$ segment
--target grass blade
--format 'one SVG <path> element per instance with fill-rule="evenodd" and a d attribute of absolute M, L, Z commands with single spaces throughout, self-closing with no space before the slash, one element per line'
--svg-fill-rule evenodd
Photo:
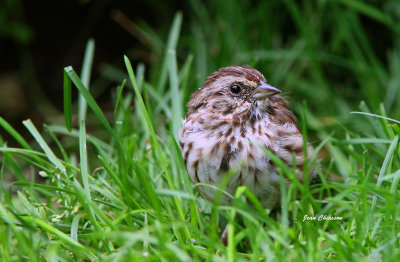
<path fill-rule="evenodd" d="M 370 113 L 364 112 L 363 112 L 354 111 L 350 113 L 353 114 L 357 114 L 371 116 L 373 117 L 385 119 L 395 123 L 400 124 L 400 121 L 392 118 L 382 116 Z"/>
<path fill-rule="evenodd" d="M 171 99 L 172 109 L 172 132 L 174 137 L 177 142 L 178 140 L 178 136 L 179 130 L 181 126 L 182 110 L 182 99 L 179 91 L 178 74 L 177 69 L 176 54 L 175 50 L 168 50 L 168 64 L 170 84 L 171 94 L 173 99 Z"/>
<path fill-rule="evenodd" d="M 64 71 L 72 81 L 83 96 L 90 107 L 102 123 L 109 133 L 115 136 L 114 132 L 100 108 L 85 86 L 80 79 L 71 66 L 64 68 Z"/>
<path fill-rule="evenodd" d="M 116 121 L 117 117 L 117 113 L 119 108 L 122 97 L 122 93 L 126 83 L 126 79 L 124 79 L 121 85 L 118 89 L 117 97 L 114 111 L 114 121 Z"/>
<path fill-rule="evenodd" d="M 161 70 L 161 71 L 157 88 L 162 94 L 166 83 L 168 70 L 168 54 L 169 50 L 175 50 L 177 44 L 181 26 L 182 22 L 182 15 L 179 11 L 175 16 L 171 27 L 167 42 L 164 53 L 165 55 L 162 63 Z"/>
<path fill-rule="evenodd" d="M 382 183 L 392 157 L 397 146 L 399 141 L 399 137 L 397 136 L 396 136 L 390 146 L 388 150 L 385 158 L 380 171 L 379 174 L 376 185 L 377 187 L 381 187 Z M 372 218 L 372 214 L 373 216 L 377 201 L 377 197 L 375 194 L 372 201 L 371 210 L 371 215 L 370 226 L 373 221 Z"/>
<path fill-rule="evenodd" d="M 93 39 L 89 39 L 87 43 L 84 57 L 83 66 L 82 64 L 81 78 L 83 85 L 89 90 L 91 72 L 92 68 L 93 60 L 94 55 L 95 43 Z M 86 118 L 87 104 L 82 94 L 80 94 L 78 99 L 79 103 L 79 120 L 85 119 Z"/>
<path fill-rule="evenodd" d="M 66 71 L 64 71 L 64 87 L 63 85 L 64 93 L 64 110 L 65 124 L 68 131 L 70 132 L 72 128 L 72 121 L 71 98 L 71 81 Z"/>
<path fill-rule="evenodd" d="M 26 149 L 31 149 L 31 148 L 24 138 L 4 119 L 0 116 L 0 126 L 4 128 L 20 145 Z"/>
<path fill-rule="evenodd" d="M 88 177 L 89 176 L 88 171 L 88 164 L 87 151 L 86 138 L 86 134 L 85 121 L 81 119 L 80 124 L 79 147 L 80 155 L 80 167 L 83 186 L 85 192 L 86 198 L 91 199 L 89 182 Z"/>
<path fill-rule="evenodd" d="M 46 155 L 50 162 L 54 164 L 55 166 L 61 173 L 66 174 L 66 170 L 64 165 L 61 162 L 56 156 L 44 140 L 30 119 L 23 121 L 23 123 L 33 136 Z"/>

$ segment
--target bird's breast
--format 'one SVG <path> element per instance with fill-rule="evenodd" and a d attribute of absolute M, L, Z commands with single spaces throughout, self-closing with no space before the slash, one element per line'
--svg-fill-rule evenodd
<path fill-rule="evenodd" d="M 234 173 L 226 189 L 229 192 L 233 194 L 238 186 L 247 186 L 263 202 L 265 207 L 270 207 L 279 197 L 279 179 L 274 166 L 264 151 L 266 149 L 272 150 L 272 146 L 274 142 L 274 135 L 271 131 L 270 123 L 267 121 L 255 121 L 252 123 L 238 125 L 234 124 L 226 118 L 221 118 L 208 121 L 193 121 L 193 119 L 187 119 L 181 132 L 180 137 L 183 155 L 188 171 L 193 182 L 210 184 L 218 186 L 225 174 L 230 170 Z M 207 199 L 213 199 L 214 190 L 203 186 L 200 192 Z"/>

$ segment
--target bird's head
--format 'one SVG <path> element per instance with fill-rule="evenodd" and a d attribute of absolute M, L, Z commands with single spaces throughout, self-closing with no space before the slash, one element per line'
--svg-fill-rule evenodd
<path fill-rule="evenodd" d="M 259 71 L 248 66 L 228 66 L 220 69 L 209 76 L 201 88 L 197 92 L 193 93 L 192 98 L 188 105 L 189 107 L 189 113 L 194 112 L 201 108 L 206 108 L 217 113 L 221 113 L 225 115 L 237 110 L 244 111 L 256 107 L 267 107 L 269 98 L 281 92 L 280 90 L 268 84 L 264 76 Z"/>

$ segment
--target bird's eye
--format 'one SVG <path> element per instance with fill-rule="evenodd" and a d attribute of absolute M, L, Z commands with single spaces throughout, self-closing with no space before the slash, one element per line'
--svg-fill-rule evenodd
<path fill-rule="evenodd" d="M 236 85 L 232 85 L 231 87 L 230 85 L 230 91 L 235 94 L 237 94 L 241 92 L 241 90 L 240 86 Z"/>

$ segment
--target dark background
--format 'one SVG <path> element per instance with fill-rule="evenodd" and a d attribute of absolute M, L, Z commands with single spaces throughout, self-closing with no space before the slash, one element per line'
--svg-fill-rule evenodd
<path fill-rule="evenodd" d="M 55 121 L 54 117 L 62 115 L 63 105 L 63 67 L 70 65 L 79 73 L 85 48 L 88 39 L 92 37 L 95 41 L 95 53 L 93 65 L 92 79 L 98 79 L 106 63 L 123 65 L 123 54 L 134 53 L 141 61 L 149 63 L 151 58 L 145 48 L 136 37 L 125 26 L 133 21 L 144 21 L 158 32 L 166 34 L 168 30 L 175 11 L 185 7 L 178 1 L 171 1 L 167 4 L 161 1 L 156 3 L 151 1 L 44 1 L 38 2 L 16 0 L 1 2 L 0 14 L 0 115 L 19 131 L 27 134 L 22 125 L 22 120 L 30 118 L 40 126 L 42 122 Z M 108 107 L 110 92 L 107 87 L 114 87 L 114 83 L 101 88 L 101 92 L 95 92 L 104 105 Z M 0 135 L 8 137 L 2 129 Z"/>
<path fill-rule="evenodd" d="M 62 112 L 63 108 L 63 67 L 72 65 L 76 72 L 80 72 L 85 47 L 89 38 L 95 39 L 95 50 L 91 91 L 104 110 L 112 109 L 110 96 L 115 88 L 124 78 L 123 54 L 128 55 L 134 63 L 141 62 L 156 69 L 146 71 L 146 76 L 150 77 L 155 75 L 163 54 L 163 50 L 173 18 L 178 10 L 184 15 L 178 47 L 178 61 L 180 65 L 190 53 L 194 53 L 193 79 L 191 89 L 197 88 L 206 75 L 219 67 L 231 64 L 246 64 L 257 65 L 269 73 L 273 71 L 279 60 L 265 61 L 247 54 L 262 48 L 288 49 L 293 47 L 299 39 L 304 40 L 310 49 L 345 58 L 354 59 L 354 49 L 349 48 L 352 41 L 361 48 L 364 44 L 361 37 L 357 38 L 357 31 L 344 34 L 340 24 L 343 18 L 351 19 L 360 24 L 369 46 L 365 50 L 372 50 L 374 57 L 365 63 L 366 68 L 352 71 L 334 64 L 327 63 L 320 67 L 325 87 L 311 89 L 291 87 L 293 83 L 287 89 L 292 100 L 308 98 L 308 104 L 321 119 L 328 119 L 335 114 L 340 115 L 356 107 L 361 100 L 367 99 L 372 107 L 385 100 L 384 93 L 376 92 L 376 98 L 372 95 L 367 96 L 359 79 L 377 73 L 368 63 L 377 64 L 389 72 L 391 52 L 398 46 L 398 31 L 360 12 L 352 19 L 354 10 L 333 0 L 331 6 L 323 1 L 292 2 L 288 1 L 186 1 L 71 1 L 8 1 L 0 2 L 0 115 L 26 137 L 28 133 L 22 124 L 22 120 L 30 118 L 39 128 L 44 123 L 64 123 Z M 389 16 L 392 22 L 399 18 L 400 10 L 398 1 L 364 1 Z M 313 19 L 305 32 L 296 21 L 296 11 L 291 7 L 297 3 L 303 20 Z M 122 72 L 120 79 L 112 78 L 107 72 L 113 68 Z M 11 146 L 15 142 L 1 129 L 0 134 Z M 305 69 L 301 73 L 303 79 L 313 79 L 313 75 Z M 154 33 L 152 44 L 143 37 L 143 33 Z M 389 108 L 396 116 L 399 111 L 392 100 Z M 202 44 L 207 60 L 198 59 Z M 313 14 L 313 9 L 322 10 L 321 14 L 308 18 L 307 14 Z M 232 8 L 231 4 L 241 5 L 241 8 Z M 310 80 L 311 84 L 319 86 L 317 81 Z M 275 82 L 284 82 L 275 76 Z M 293 67 L 305 66 L 300 62 Z M 355 40 L 345 38 L 354 35 Z M 361 66 L 364 61 L 357 61 Z M 316 65 L 305 65 L 311 68 Z"/>

